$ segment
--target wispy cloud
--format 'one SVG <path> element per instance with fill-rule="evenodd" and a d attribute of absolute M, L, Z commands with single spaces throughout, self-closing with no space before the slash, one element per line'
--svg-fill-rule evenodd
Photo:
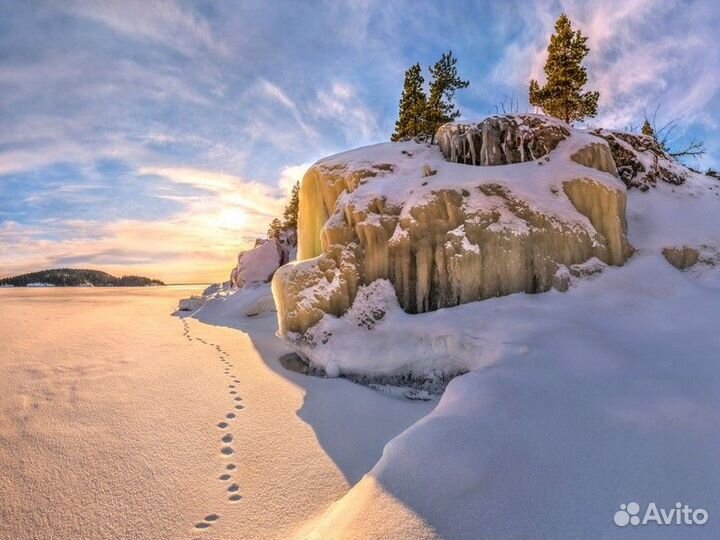
<path fill-rule="evenodd" d="M 427 67 L 449 48 L 458 56 L 461 75 L 472 83 L 456 97 L 465 116 L 489 114 L 502 96 L 513 96 L 526 105 L 528 79 L 541 76 L 547 42 L 558 14 L 564 10 L 589 37 L 591 52 L 587 60 L 591 87 L 601 90 L 600 115 L 593 122 L 619 127 L 638 123 L 641 111 L 660 105 L 666 118 L 682 117 L 685 130 L 705 137 L 710 154 L 702 165 L 719 166 L 720 146 L 718 135 L 720 48 L 714 46 L 720 13 L 712 0 L 657 2 L 649 0 L 612 0 L 602 3 L 573 0 L 539 0 L 530 6 L 487 1 L 453 3 L 365 0 L 346 2 L 273 0 L 268 3 L 190 3 L 178 0 L 48 3 L 15 2 L 5 5 L 0 20 L 0 171 L 0 267 L 4 273 L 69 262 L 151 273 L 169 280 L 186 275 L 224 277 L 237 251 L 265 232 L 270 219 L 279 213 L 291 188 L 314 160 L 346 148 L 387 140 L 393 128 L 404 70 L 415 61 Z"/>
<path fill-rule="evenodd" d="M 290 112 L 300 128 L 307 136 L 313 139 L 317 139 L 318 135 L 316 131 L 305 122 L 297 104 L 278 86 L 266 80 L 260 80 L 258 86 L 259 92 L 265 96 L 279 103 Z"/>
<path fill-rule="evenodd" d="M 586 62 L 589 74 L 589 87 L 599 90 L 601 95 L 599 115 L 592 123 L 621 128 L 638 124 L 643 108 L 653 110 L 658 104 L 669 118 L 681 117 L 686 125 L 702 120 L 708 115 L 707 107 L 719 97 L 720 85 L 712 74 L 720 67 L 720 49 L 707 46 L 714 41 L 714 25 L 720 23 L 720 12 L 709 2 L 654 2 L 650 0 L 611 0 L 601 3 L 589 3 L 576 0 L 563 0 L 559 5 L 553 1 L 540 1 L 535 3 L 532 11 L 522 11 L 517 23 L 522 30 L 519 37 L 507 47 L 502 59 L 493 70 L 493 79 L 498 84 L 508 84 L 524 89 L 531 78 L 544 79 L 543 68 L 548 40 L 558 14 L 563 10 L 588 38 L 590 53 Z"/>
<path fill-rule="evenodd" d="M 313 111 L 317 118 L 338 126 L 342 129 L 347 139 L 354 139 L 359 144 L 364 144 L 382 137 L 376 112 L 369 107 L 358 98 L 354 88 L 348 83 L 334 82 L 329 89 L 322 89 L 318 91 L 317 100 Z"/>
<path fill-rule="evenodd" d="M 151 2 L 136 0 L 86 2 L 74 0 L 60 5 L 76 17 L 86 18 L 100 23 L 115 31 L 132 38 L 162 45 L 192 57 L 199 51 L 208 50 L 225 55 L 230 53 L 227 47 L 216 39 L 207 20 L 180 3 L 168 0 L 158 0 Z"/>

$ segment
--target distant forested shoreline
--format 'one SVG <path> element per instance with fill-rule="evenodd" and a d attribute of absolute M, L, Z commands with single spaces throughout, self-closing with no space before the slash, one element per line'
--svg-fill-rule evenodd
<path fill-rule="evenodd" d="M 87 269 L 60 268 L 38 271 L 0 279 L 0 286 L 13 286 L 17 287 L 40 286 L 76 287 L 78 286 L 111 287 L 160 286 L 165 285 L 162 281 L 142 276 L 128 275 L 117 277 L 102 271 Z"/>

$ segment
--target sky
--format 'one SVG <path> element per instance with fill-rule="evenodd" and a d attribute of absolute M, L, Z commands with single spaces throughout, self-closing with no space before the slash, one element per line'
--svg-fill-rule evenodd
<path fill-rule="evenodd" d="M 642 112 L 658 110 L 658 121 L 681 119 L 676 145 L 695 135 L 705 138 L 708 154 L 693 166 L 704 168 L 720 166 L 720 48 L 717 44 L 720 8 L 716 1 L 651 1 L 647 0 L 444 2 L 414 0 L 294 1 L 53 1 L 0 0 L 0 277 L 50 267 L 91 267 L 117 274 L 142 274 L 172 283 L 225 281 L 238 254 L 266 232 L 268 223 L 281 212 L 291 187 L 318 158 L 354 147 L 390 140 L 405 69 L 417 61 L 426 69 L 448 49 L 458 58 L 459 72 L 471 85 L 455 95 L 464 120 L 481 119 L 516 101 L 518 111 L 531 111 L 526 91 L 530 78 L 541 78 L 545 51 L 556 18 L 562 11 L 589 37 L 588 88 L 600 90 L 599 115 L 586 124 L 627 130 L 642 125 Z"/>

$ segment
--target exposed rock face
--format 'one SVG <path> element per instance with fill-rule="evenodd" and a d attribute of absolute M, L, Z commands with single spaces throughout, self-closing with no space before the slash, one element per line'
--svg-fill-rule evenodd
<path fill-rule="evenodd" d="M 677 269 L 682 270 L 693 266 L 699 261 L 699 254 L 698 250 L 687 246 L 681 247 L 671 247 L 663 249 L 662 253 L 666 260 Z"/>
<path fill-rule="evenodd" d="M 280 257 L 280 265 L 283 265 L 297 258 L 297 231 L 293 229 L 281 230 L 277 237 L 273 239 L 275 241 Z"/>
<path fill-rule="evenodd" d="M 307 173 L 301 185 L 299 223 L 299 261 L 280 268 L 272 281 L 282 335 L 297 340 L 327 314 L 340 317 L 352 305 L 359 286 L 385 278 L 393 284 L 399 303 L 407 313 L 420 313 L 486 298 L 520 292 L 544 292 L 553 286 L 557 269 L 596 258 L 607 264 L 621 265 L 633 251 L 626 237 L 625 188 L 616 178 L 609 150 L 603 139 L 573 131 L 553 120 L 522 116 L 489 119 L 465 141 L 475 141 L 475 157 L 468 147 L 457 150 L 458 139 L 467 127 L 442 126 L 440 137 L 451 160 L 485 163 L 523 161 L 526 157 L 549 152 L 567 138 L 560 148 L 540 161 L 496 167 L 469 167 L 445 161 L 437 148 L 412 142 L 383 144 L 353 151 L 317 162 Z M 532 139 L 533 128 L 539 131 L 541 140 Z M 437 172 L 427 177 L 427 168 Z"/>
<path fill-rule="evenodd" d="M 679 270 L 716 268 L 720 266 L 720 245 L 716 244 L 703 244 L 705 243 L 692 246 L 684 245 L 677 247 L 667 247 L 662 250 L 662 254 L 669 263 Z"/>
<path fill-rule="evenodd" d="M 607 141 L 620 178 L 628 188 L 636 188 L 645 191 L 654 186 L 660 181 L 675 185 L 679 185 L 685 182 L 687 172 L 651 138 L 647 136 L 600 129 L 593 132 Z"/>
<path fill-rule="evenodd" d="M 563 124 L 538 115 L 508 115 L 490 117 L 476 124 L 468 124 L 451 122 L 440 127 L 435 137 L 443 154 L 449 161 L 473 165 L 499 165 L 517 163 L 534 160 L 544 156 L 556 148 L 557 144 L 569 136 L 569 131 Z"/>

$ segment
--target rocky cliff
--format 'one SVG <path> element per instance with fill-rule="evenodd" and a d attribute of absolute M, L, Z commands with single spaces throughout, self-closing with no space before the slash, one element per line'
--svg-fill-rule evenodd
<path fill-rule="evenodd" d="M 622 265 L 633 250 L 626 236 L 626 186 L 619 180 L 607 140 L 540 115 L 494 117 L 478 124 L 449 124 L 439 129 L 437 146 L 409 142 L 380 144 L 347 152 L 319 161 L 304 175 L 300 195 L 298 262 L 281 267 L 272 281 L 282 335 L 297 342 L 307 338 L 306 331 L 326 315 L 341 316 L 352 304 L 359 287 L 384 278 L 393 284 L 399 304 L 407 313 L 420 313 L 514 292 L 543 292 L 556 284 L 562 289 L 563 268 L 596 258 L 609 265 Z"/>

